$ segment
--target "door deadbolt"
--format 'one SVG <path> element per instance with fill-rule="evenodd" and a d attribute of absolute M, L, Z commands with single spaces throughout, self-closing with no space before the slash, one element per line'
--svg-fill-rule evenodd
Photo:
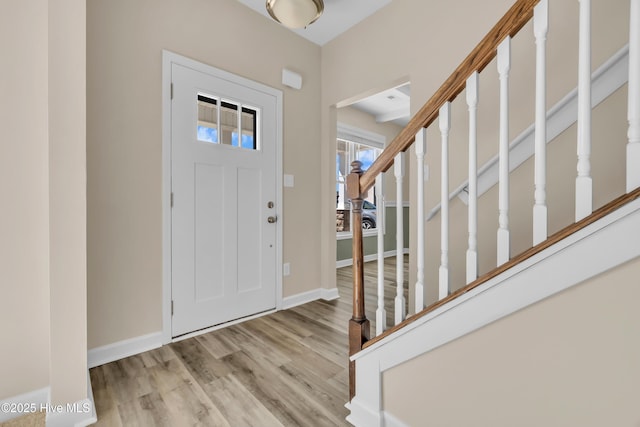
<path fill-rule="evenodd" d="M 268 209 L 269 207 L 270 209 L 274 207 L 274 202 L 270 201 L 269 201 L 267 205 L 268 205 Z"/>
<path fill-rule="evenodd" d="M 277 217 L 275 216 L 269 216 L 267 219 L 268 223 L 272 224 L 277 222 Z"/>

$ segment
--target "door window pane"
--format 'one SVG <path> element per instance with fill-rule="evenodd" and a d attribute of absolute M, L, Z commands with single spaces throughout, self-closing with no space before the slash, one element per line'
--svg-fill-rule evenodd
<path fill-rule="evenodd" d="M 205 142 L 218 143 L 218 101 L 216 99 L 202 95 L 198 95 L 198 114 L 197 139 Z"/>
<path fill-rule="evenodd" d="M 259 143 L 257 134 L 259 115 L 258 109 L 228 100 L 222 100 L 214 96 L 198 94 L 198 109 L 197 140 L 251 150 L 259 150 Z"/>

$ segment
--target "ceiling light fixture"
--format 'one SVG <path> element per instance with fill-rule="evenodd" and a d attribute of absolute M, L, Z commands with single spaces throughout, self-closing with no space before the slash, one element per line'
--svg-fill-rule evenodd
<path fill-rule="evenodd" d="M 266 9 L 272 18 L 283 25 L 290 28 L 305 28 L 319 18 L 323 12 L 324 8 L 323 0 L 266 0 Z"/>

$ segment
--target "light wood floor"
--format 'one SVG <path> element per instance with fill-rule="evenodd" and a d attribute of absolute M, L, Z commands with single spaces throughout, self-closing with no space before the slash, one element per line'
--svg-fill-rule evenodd
<path fill-rule="evenodd" d="M 331 302 L 317 301 L 171 344 L 164 347 L 94 368 L 90 372 L 98 418 L 97 426 L 262 426 L 346 426 L 348 391 L 347 323 L 351 315 L 351 266 L 336 271 L 341 299 Z M 376 285 L 376 263 L 366 263 L 365 272 L 367 313 L 375 331 Z M 390 257 L 385 264 L 386 305 L 389 322 L 393 319 L 393 298 L 395 294 L 395 259 Z"/>

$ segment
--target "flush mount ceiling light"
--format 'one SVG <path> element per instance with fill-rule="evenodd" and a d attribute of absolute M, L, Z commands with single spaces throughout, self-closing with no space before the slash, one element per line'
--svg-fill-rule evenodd
<path fill-rule="evenodd" d="M 319 18 L 323 12 L 324 8 L 323 0 L 266 0 L 266 9 L 272 18 L 283 25 L 290 28 L 305 28 Z"/>

